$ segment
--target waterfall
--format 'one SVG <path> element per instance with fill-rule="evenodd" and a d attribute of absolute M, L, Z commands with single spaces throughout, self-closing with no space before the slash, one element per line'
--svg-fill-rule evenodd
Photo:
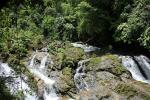
<path fill-rule="evenodd" d="M 150 62 L 149 58 L 145 57 L 147 56 L 140 55 L 139 57 L 137 56 L 135 57 L 139 63 L 140 66 L 142 71 L 143 71 L 144 74 L 146 79 L 149 80 L 150 80 Z"/>
<path fill-rule="evenodd" d="M 78 62 L 78 69 L 77 67 L 76 72 L 74 76 L 74 81 L 76 86 L 79 91 L 84 90 L 89 90 L 89 86 L 88 85 L 84 79 L 85 75 L 86 75 L 84 71 L 85 69 L 85 63 L 89 61 L 91 59 L 85 59 L 87 60 L 82 60 Z M 98 50 L 102 49 L 94 46 L 93 46 L 85 44 L 79 43 L 81 42 L 77 42 L 75 43 L 71 43 L 73 47 L 79 48 L 83 49 L 85 53 L 88 53 Z M 92 85 L 94 84 L 89 84 Z"/>
<path fill-rule="evenodd" d="M 150 83 L 150 65 L 149 60 L 146 56 L 140 55 L 142 56 L 132 56 L 134 57 L 128 56 L 121 56 L 123 66 L 128 70 L 129 70 L 132 75 L 132 76 L 135 80 L 147 83 Z"/>
<path fill-rule="evenodd" d="M 41 60 L 41 64 L 40 65 L 35 67 L 34 64 L 35 57 L 38 55 L 35 54 L 32 58 L 30 64 L 28 68 L 32 74 L 33 74 L 37 77 L 44 81 L 44 90 L 42 91 L 44 91 L 43 95 L 43 99 L 46 100 L 59 100 L 59 98 L 56 93 L 54 88 L 55 80 L 53 80 L 48 77 L 46 63 L 48 59 L 46 58 L 48 58 L 48 54 L 42 58 L 44 59 Z M 51 61 L 50 61 L 51 63 L 53 62 Z"/>
<path fill-rule="evenodd" d="M 22 92 L 24 96 L 24 100 L 37 100 L 37 98 L 35 94 L 30 88 L 27 83 L 27 77 L 25 75 L 21 75 L 21 76 L 16 75 L 15 71 L 9 67 L 7 63 L 1 63 L 0 61 L 0 76 L 7 79 L 8 77 L 8 80 L 6 80 L 5 84 L 10 91 L 11 94 L 14 95 L 19 91 L 23 91 Z"/>
<path fill-rule="evenodd" d="M 42 59 L 40 67 L 42 69 L 46 67 L 45 65 L 47 60 L 47 55 Z"/>
<path fill-rule="evenodd" d="M 29 66 L 32 67 L 34 66 L 34 60 L 36 56 L 35 54 L 32 58 Z"/>
<path fill-rule="evenodd" d="M 71 43 L 74 47 L 81 48 L 85 51 L 83 52 L 87 52 L 86 53 L 98 50 L 100 50 L 100 48 L 89 45 L 86 44 L 86 45 L 79 43 Z"/>
<path fill-rule="evenodd" d="M 74 76 L 74 81 L 76 86 L 79 91 L 82 90 L 88 90 L 88 86 L 86 82 L 83 77 L 85 76 L 85 71 L 84 73 L 85 67 L 85 63 L 89 61 L 89 59 L 85 60 L 82 60 L 78 62 L 78 69 L 77 67 L 76 72 Z"/>

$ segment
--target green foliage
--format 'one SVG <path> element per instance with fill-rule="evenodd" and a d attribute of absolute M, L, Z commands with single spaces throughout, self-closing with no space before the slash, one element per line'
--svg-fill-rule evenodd
<path fill-rule="evenodd" d="M 125 11 L 121 14 L 123 18 L 121 18 L 126 20 L 122 20 L 122 22 L 118 26 L 114 35 L 114 37 L 116 41 L 123 41 L 125 43 L 138 43 L 146 48 L 150 49 L 149 48 L 149 30 L 150 22 L 147 20 L 150 18 L 150 14 L 149 11 L 150 11 L 148 7 L 150 3 L 149 0 L 137 0 L 139 1 L 134 1 L 134 6 L 131 11 L 132 12 Z M 126 16 L 128 17 L 123 17 Z"/>
<path fill-rule="evenodd" d="M 12 94 L 8 92 L 8 89 L 4 83 L 5 83 L 5 80 L 9 80 L 8 79 L 1 77 L 0 78 L 0 92 L 1 90 L 0 95 L 0 99 L 3 100 L 10 100 L 11 97 L 11 100 L 17 100 L 17 97 L 16 97 L 12 95 L 10 95 Z"/>
<path fill-rule="evenodd" d="M 55 18 L 51 16 L 46 16 L 43 18 L 43 22 L 44 34 L 45 36 L 49 36 L 48 35 L 53 33 L 54 28 L 54 24 Z"/>
<path fill-rule="evenodd" d="M 20 50 L 16 50 L 19 52 L 23 51 L 24 53 L 31 47 L 36 47 L 38 43 L 40 43 L 43 37 L 51 39 L 50 41 L 55 39 L 60 40 L 82 41 L 96 44 L 100 45 L 104 45 L 112 42 L 113 37 L 117 42 L 132 43 L 137 43 L 143 46 L 149 50 L 149 27 L 150 23 L 148 19 L 150 18 L 149 8 L 149 4 L 150 4 L 149 0 L 98 0 L 94 1 L 88 0 L 73 0 L 75 1 L 69 0 L 42 0 L 44 1 L 36 0 L 31 0 L 31 2 L 25 0 L 23 1 L 13 0 L 8 2 L 7 6 L 1 9 L 0 14 L 1 14 L 0 19 L 1 20 L 0 27 L 1 27 L 0 32 L 1 33 L 0 41 L 4 41 L 0 43 L 0 51 L 8 52 L 13 51 L 18 48 L 17 45 L 20 46 Z M 16 35 L 19 34 L 19 36 Z"/>
<path fill-rule="evenodd" d="M 139 39 L 139 40 L 141 44 L 142 45 L 146 47 L 148 49 L 150 49 L 150 27 L 149 27 L 144 31 L 146 32 L 142 33 L 140 38 Z"/>
<path fill-rule="evenodd" d="M 71 4 L 67 3 L 69 4 L 65 3 L 62 3 L 61 6 L 63 15 L 68 16 L 69 15 L 73 15 L 74 14 L 73 10 L 74 12 L 73 6 L 72 8 Z"/>

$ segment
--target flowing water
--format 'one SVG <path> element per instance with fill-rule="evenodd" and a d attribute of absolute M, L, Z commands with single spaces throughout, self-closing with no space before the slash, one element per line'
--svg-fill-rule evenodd
<path fill-rule="evenodd" d="M 46 54 L 46 57 L 45 55 L 41 61 L 41 64 L 39 66 L 35 66 L 34 62 L 37 55 L 35 54 L 32 58 L 30 64 L 28 68 L 32 74 L 35 74 L 33 75 L 39 78 L 44 81 L 44 87 L 43 91 L 44 89 L 43 98 L 45 100 L 59 100 L 59 98 L 56 93 L 54 88 L 55 80 L 50 79 L 48 76 L 47 72 L 47 68 L 46 64 L 47 62 L 48 54 Z"/>
<path fill-rule="evenodd" d="M 147 83 L 150 83 L 150 59 L 147 57 L 143 55 L 136 56 L 132 56 L 128 55 L 130 56 L 119 56 L 121 57 L 123 66 L 132 74 L 133 79 L 135 79 L 135 80 Z M 81 61 L 77 70 L 76 69 L 76 73 L 74 77 L 75 78 L 75 82 L 77 87 L 78 88 L 84 87 L 82 85 L 83 84 L 84 86 L 85 82 L 81 82 L 82 78 L 83 80 L 82 76 L 84 75 L 81 75 L 86 73 L 79 73 L 81 72 L 79 71 L 83 72 L 84 67 L 83 66 L 82 64 L 84 63 Z M 96 50 L 100 50 L 100 48 L 88 45 L 85 45 L 81 43 L 72 43 L 73 46 L 76 47 L 84 49 L 85 52 L 91 52 Z M 77 78 L 79 82 L 76 82 L 77 80 Z M 82 83 L 81 85 L 81 87 L 79 83 Z"/>
<path fill-rule="evenodd" d="M 84 71 L 85 69 L 85 63 L 89 61 L 89 59 L 85 60 L 82 60 L 78 62 L 78 69 L 77 67 L 76 72 L 74 76 L 74 81 L 76 86 L 79 91 L 82 90 L 88 90 L 88 86 L 86 82 L 83 77 L 86 75 Z"/>
<path fill-rule="evenodd" d="M 37 61 L 38 51 L 36 51 L 31 60 L 29 65 L 27 67 L 32 74 L 37 78 L 38 78 L 43 81 L 42 95 L 42 99 L 47 100 L 60 100 L 60 97 L 57 96 L 56 91 L 54 87 L 55 83 L 55 80 L 54 80 L 49 77 L 48 76 L 48 67 L 47 65 L 48 63 L 52 65 L 53 63 L 54 62 L 50 59 L 50 55 L 48 54 L 46 48 L 45 51 L 45 55 L 43 55 L 41 60 L 40 61 L 39 60 L 40 64 L 37 64 L 36 59 Z M 37 100 L 39 99 L 38 95 L 31 90 L 27 83 L 28 79 L 25 75 L 22 75 L 18 76 L 12 68 L 8 66 L 8 64 L 0 62 L 0 76 L 5 78 L 9 78 L 10 81 L 5 82 L 5 85 L 9 88 L 11 93 L 15 95 L 18 91 L 22 91 L 24 95 L 24 100 Z M 120 56 L 123 65 L 131 74 L 134 80 L 141 81 L 141 82 L 150 83 L 150 59 L 147 57 L 143 55 L 136 56 L 132 56 L 128 55 L 129 56 Z M 86 59 L 88 60 L 82 60 L 78 62 L 78 66 L 76 70 L 76 72 L 74 76 L 74 81 L 75 85 L 79 92 L 83 90 L 84 92 L 84 90 L 88 91 L 90 86 L 88 86 L 89 84 L 83 79 L 86 77 L 85 68 L 85 63 L 89 61 L 91 59 Z M 82 48 L 86 53 L 91 52 L 96 50 L 100 50 L 100 48 L 82 44 L 77 43 L 73 43 L 71 44 L 75 47 Z"/>
<path fill-rule="evenodd" d="M 87 52 L 86 53 L 98 50 L 100 50 L 100 48 L 89 45 L 86 44 L 86 45 L 78 43 L 71 43 L 74 47 L 81 48 L 85 51 L 83 52 Z"/>
<path fill-rule="evenodd" d="M 4 63 L 0 63 L 0 76 L 4 78 L 5 78 L 6 81 L 5 84 L 10 91 L 11 94 L 14 95 L 18 93 L 16 92 L 22 91 L 22 92 L 24 96 L 24 100 L 37 100 L 37 98 L 35 94 L 30 88 L 27 83 L 27 77 L 24 75 L 19 75 L 21 76 L 16 75 L 15 71 L 8 66 L 8 64 Z M 8 81 L 7 79 L 8 77 Z"/>
<path fill-rule="evenodd" d="M 132 75 L 132 76 L 135 80 L 147 83 L 150 83 L 150 60 L 145 56 L 142 55 L 138 56 L 121 56 L 123 66 L 128 70 L 129 70 Z"/>

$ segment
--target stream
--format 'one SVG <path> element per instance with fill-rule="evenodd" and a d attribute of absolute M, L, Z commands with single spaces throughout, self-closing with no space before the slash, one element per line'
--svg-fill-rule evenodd
<path fill-rule="evenodd" d="M 43 58 L 41 58 L 40 64 L 37 64 L 35 60 L 38 51 L 34 52 L 29 64 L 27 67 L 32 74 L 36 77 L 43 81 L 43 87 L 41 90 L 42 92 L 41 96 L 37 95 L 38 94 L 30 89 L 32 88 L 29 87 L 27 82 L 28 78 L 27 76 L 23 75 L 18 76 L 14 70 L 6 63 L 4 63 L 0 62 L 0 76 L 2 77 L 12 79 L 10 80 L 5 82 L 5 84 L 10 91 L 11 94 L 15 94 L 19 91 L 22 91 L 24 95 L 24 100 L 60 100 L 60 98 L 56 92 L 54 85 L 55 85 L 55 79 L 50 78 L 48 75 L 48 63 L 53 64 L 53 62 L 54 61 L 50 60 L 50 56 L 49 53 L 45 52 L 44 51 L 45 55 Z M 144 55 L 134 56 L 127 55 L 127 56 L 122 55 L 118 55 L 122 62 L 122 64 L 131 74 L 133 79 L 146 83 L 150 83 L 150 59 Z M 85 70 L 85 62 L 89 61 L 89 59 L 85 59 L 87 60 L 82 60 L 78 62 L 78 66 L 76 70 L 73 78 L 74 78 L 74 82 L 76 87 L 78 91 L 84 90 L 88 91 L 89 89 L 87 83 L 84 79 L 83 77 L 86 75 Z M 72 43 L 73 46 L 79 48 L 83 48 L 86 53 L 91 52 L 97 50 L 101 50 L 100 48 L 82 44 L 76 43 Z"/>
<path fill-rule="evenodd" d="M 30 64 L 28 68 L 32 74 L 33 74 L 37 77 L 44 81 L 44 85 L 43 83 L 44 87 L 43 92 L 43 96 L 42 96 L 44 100 L 59 100 L 59 98 L 55 92 L 55 90 L 53 86 L 54 86 L 55 82 L 55 80 L 52 80 L 52 79 L 48 77 L 47 68 L 46 64 L 47 62 L 48 53 L 46 51 L 46 53 L 45 57 L 42 58 L 41 63 L 39 66 L 35 66 L 34 62 L 36 55 L 37 54 L 33 55 L 33 56 L 31 60 Z"/>

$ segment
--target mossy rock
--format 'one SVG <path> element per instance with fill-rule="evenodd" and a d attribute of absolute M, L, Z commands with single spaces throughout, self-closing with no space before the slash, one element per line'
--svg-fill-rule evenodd
<path fill-rule="evenodd" d="M 71 77 L 66 74 L 67 75 L 61 75 L 60 80 L 59 79 L 57 88 L 58 89 L 60 93 L 65 94 L 67 94 L 71 89 L 75 87 L 74 82 L 72 78 L 73 77 Z"/>
<path fill-rule="evenodd" d="M 128 98 L 134 97 L 135 96 L 139 96 L 139 97 L 143 99 L 141 100 L 149 100 L 150 99 L 150 95 L 149 92 L 150 94 L 149 88 L 150 90 L 150 86 L 147 84 L 135 81 L 133 84 L 133 82 L 131 83 L 132 82 L 126 83 L 121 83 L 116 86 L 114 90 L 116 91 L 114 92 L 116 92 L 123 95 L 128 96 Z"/>
<path fill-rule="evenodd" d="M 66 58 L 66 60 L 68 60 L 72 61 L 77 62 L 82 59 L 83 59 L 83 57 L 85 54 L 83 50 L 83 49 L 71 47 L 72 48 L 66 48 L 64 53 Z"/>
<path fill-rule="evenodd" d="M 65 75 L 71 77 L 72 75 L 72 68 L 68 67 L 65 67 L 62 71 L 63 75 Z"/>
<path fill-rule="evenodd" d="M 136 90 L 132 87 L 126 84 L 122 83 L 121 83 L 117 85 L 115 89 L 115 90 L 117 93 L 125 95 L 129 97 L 132 97 L 138 94 Z"/>
<path fill-rule="evenodd" d="M 77 63 L 78 61 L 82 60 L 85 55 L 84 51 L 82 49 L 78 48 L 70 47 L 71 46 L 67 47 L 66 46 L 63 50 L 59 50 L 61 51 L 59 52 L 54 56 L 53 56 L 52 60 L 53 59 L 55 65 L 54 66 L 55 68 L 60 70 L 67 66 L 68 67 L 74 67 Z"/>
<path fill-rule="evenodd" d="M 100 57 L 91 58 L 90 60 L 86 65 L 86 71 L 90 71 L 95 70 L 93 71 L 98 71 L 101 70 L 99 71 L 103 70 L 108 71 L 114 73 L 112 74 L 120 75 L 125 72 L 127 71 L 122 65 L 120 59 L 115 55 L 109 54 L 105 54 L 107 55 L 104 55 Z"/>

